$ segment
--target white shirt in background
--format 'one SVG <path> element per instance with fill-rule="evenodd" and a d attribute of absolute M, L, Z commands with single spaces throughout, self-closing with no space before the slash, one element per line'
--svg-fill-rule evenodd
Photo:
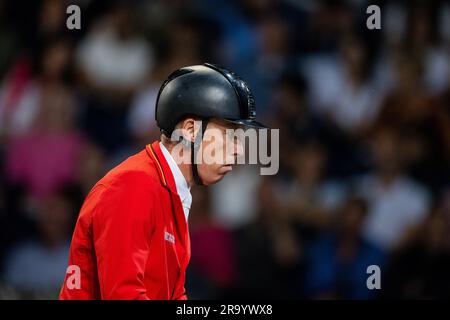
<path fill-rule="evenodd" d="M 389 251 L 395 248 L 406 234 L 408 230 L 420 224 L 429 212 L 431 201 L 430 196 L 426 189 L 406 177 L 400 177 L 388 186 L 384 186 L 375 176 L 369 175 L 360 180 L 358 184 L 358 189 L 363 197 L 368 201 L 369 207 L 368 216 L 363 231 L 364 237 L 382 249 Z"/>

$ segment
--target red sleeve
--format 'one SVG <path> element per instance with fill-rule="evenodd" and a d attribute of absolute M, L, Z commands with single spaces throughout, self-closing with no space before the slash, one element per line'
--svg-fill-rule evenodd
<path fill-rule="evenodd" d="M 127 172 L 116 178 L 116 180 L 104 190 L 94 211 L 93 226 L 93 236 L 97 262 L 98 275 L 102 299 L 148 299 L 145 286 L 143 282 L 146 262 L 149 255 L 149 248 L 150 238 L 153 231 L 152 198 L 151 190 L 144 174 L 137 172 Z"/>

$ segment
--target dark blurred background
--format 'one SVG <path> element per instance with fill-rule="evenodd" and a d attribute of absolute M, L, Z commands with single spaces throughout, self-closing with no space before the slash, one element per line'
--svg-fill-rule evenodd
<path fill-rule="evenodd" d="M 254 91 L 259 115 L 274 128 L 280 128 L 280 172 L 275 176 L 260 176 L 257 166 L 240 166 L 219 184 L 210 188 L 194 188 L 190 221 L 192 256 L 186 283 L 190 299 L 231 298 L 356 299 L 411 298 L 450 298 L 450 4 L 446 1 L 395 1 L 205 0 L 105 1 L 88 0 L 0 1 L 0 299 L 56 299 L 65 274 L 71 235 L 82 201 L 94 183 L 112 167 L 160 136 L 154 120 L 155 97 L 162 82 L 171 71 L 183 66 L 211 62 L 232 69 L 246 80 Z M 366 267 L 373 264 L 380 266 L 382 275 L 381 290 L 366 289 Z M 72 3 L 81 7 L 81 30 L 66 29 L 66 7 Z M 366 29 L 367 5 L 376 3 L 381 9 L 381 30 Z"/>

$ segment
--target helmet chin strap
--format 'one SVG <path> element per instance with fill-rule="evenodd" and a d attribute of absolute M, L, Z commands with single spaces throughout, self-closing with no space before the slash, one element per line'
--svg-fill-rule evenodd
<path fill-rule="evenodd" d="M 207 119 L 202 119 L 202 123 L 200 131 L 198 133 L 195 138 L 194 142 L 191 142 L 191 163 L 193 178 L 196 185 L 204 185 L 199 175 L 198 171 L 197 162 L 197 158 L 198 152 L 200 148 L 204 133 L 205 133 L 209 120 Z"/>

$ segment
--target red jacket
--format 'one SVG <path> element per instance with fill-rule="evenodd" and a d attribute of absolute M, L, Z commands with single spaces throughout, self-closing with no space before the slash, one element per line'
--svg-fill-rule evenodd
<path fill-rule="evenodd" d="M 187 299 L 184 288 L 186 268 L 190 258 L 190 243 L 188 227 L 182 206 L 170 168 L 163 155 L 158 142 L 155 142 L 139 153 L 129 158 L 106 174 L 91 190 L 81 209 L 73 236 L 70 250 L 69 265 L 59 299 Z"/>

